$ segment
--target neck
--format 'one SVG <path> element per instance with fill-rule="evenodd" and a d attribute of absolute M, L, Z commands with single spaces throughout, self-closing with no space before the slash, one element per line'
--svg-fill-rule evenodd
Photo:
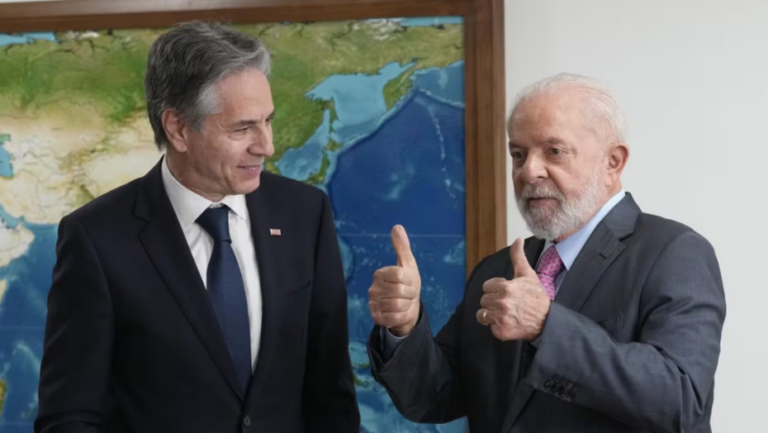
<path fill-rule="evenodd" d="M 563 242 L 567 239 L 572 236 L 580 230 L 586 225 L 586 223 L 582 223 L 582 224 L 563 235 L 554 240 L 557 243 Z M 594 214 L 591 215 L 594 216 Z"/>
<path fill-rule="evenodd" d="M 225 197 L 220 194 L 214 194 L 207 192 L 203 188 L 199 188 L 197 185 L 204 182 L 198 182 L 199 177 L 191 166 L 183 161 L 184 156 L 177 153 L 169 148 L 166 152 L 166 157 L 169 171 L 178 182 L 186 188 L 204 198 L 215 203 L 221 200 Z"/>
<path fill-rule="evenodd" d="M 608 198 L 606 201 L 612 197 L 617 194 L 623 189 L 623 184 L 619 181 L 617 181 L 610 189 L 609 187 L 608 194 Z"/>

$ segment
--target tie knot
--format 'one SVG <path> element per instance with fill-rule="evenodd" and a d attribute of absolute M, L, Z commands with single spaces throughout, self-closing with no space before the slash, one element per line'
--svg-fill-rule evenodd
<path fill-rule="evenodd" d="M 213 239 L 215 242 L 226 241 L 231 241 L 228 224 L 229 207 L 225 206 L 214 208 L 209 208 L 204 211 L 196 221 Z"/>
<path fill-rule="evenodd" d="M 553 277 L 557 276 L 562 269 L 563 263 L 554 245 L 552 245 L 542 254 L 537 267 L 537 273 Z"/>

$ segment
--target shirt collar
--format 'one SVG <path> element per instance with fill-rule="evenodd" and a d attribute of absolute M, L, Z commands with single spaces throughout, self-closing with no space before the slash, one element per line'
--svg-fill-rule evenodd
<path fill-rule="evenodd" d="M 585 226 L 575 233 L 564 240 L 555 244 L 550 240 L 546 241 L 544 251 L 554 244 L 566 270 L 570 270 L 578 255 L 597 226 L 610 211 L 624 198 L 626 194 L 624 188 L 620 192 L 611 197 Z"/>
<path fill-rule="evenodd" d="M 168 167 L 167 158 L 164 155 L 162 165 L 162 180 L 167 194 L 169 198 L 183 230 L 185 230 L 192 225 L 203 212 L 210 207 L 216 207 L 222 205 L 226 205 L 241 219 L 247 219 L 247 209 L 244 195 L 228 195 L 218 202 L 214 202 L 207 199 L 188 189 L 177 180 Z"/>

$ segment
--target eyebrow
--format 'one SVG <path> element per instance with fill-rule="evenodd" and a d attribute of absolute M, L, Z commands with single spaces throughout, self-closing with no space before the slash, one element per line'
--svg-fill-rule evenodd
<path fill-rule="evenodd" d="M 255 120 L 243 120 L 230 124 L 230 128 L 235 129 L 236 129 L 253 126 L 257 123 Z"/>
<path fill-rule="evenodd" d="M 558 138 L 554 137 L 548 137 L 543 142 L 539 142 L 536 144 L 541 144 L 543 143 L 549 145 L 565 145 L 566 143 L 562 140 Z M 526 148 L 527 146 L 521 144 L 510 140 L 508 144 L 510 148 Z"/>
<path fill-rule="evenodd" d="M 236 122 L 229 125 L 231 129 L 236 129 L 253 126 L 259 123 L 255 120 L 247 119 L 249 120 L 241 120 Z M 272 120 L 275 116 L 275 112 L 274 110 L 267 116 L 267 120 Z"/>

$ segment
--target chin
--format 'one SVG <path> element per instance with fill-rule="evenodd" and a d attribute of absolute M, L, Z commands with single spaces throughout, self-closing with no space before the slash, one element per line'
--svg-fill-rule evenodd
<path fill-rule="evenodd" d="M 258 189 L 260 185 L 260 179 L 256 179 L 256 180 L 248 182 L 247 184 L 243 186 L 241 194 L 248 194 Z"/>
<path fill-rule="evenodd" d="M 236 183 L 232 189 L 233 194 L 237 195 L 242 194 L 248 194 L 253 192 L 259 188 L 260 184 L 260 178 L 253 179 L 249 179 L 248 181 L 240 181 Z"/>

